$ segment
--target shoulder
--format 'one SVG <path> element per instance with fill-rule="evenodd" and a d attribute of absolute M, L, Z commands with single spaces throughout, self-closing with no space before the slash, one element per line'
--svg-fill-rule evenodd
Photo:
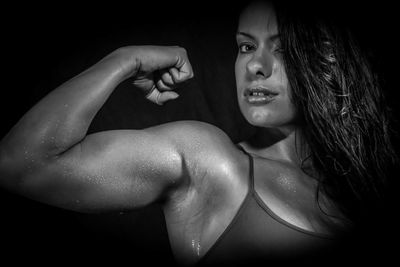
<path fill-rule="evenodd" d="M 237 156 L 241 154 L 237 147 L 223 130 L 211 124 L 205 122 L 189 120 L 183 120 L 164 124 L 146 129 L 150 132 L 155 131 L 159 135 L 167 136 L 169 142 L 173 143 L 177 150 L 187 157 L 207 153 L 208 155 L 217 154 L 224 157 Z"/>
<path fill-rule="evenodd" d="M 191 121 L 187 120 L 168 123 L 157 127 L 159 135 L 163 133 L 167 134 L 169 140 L 181 156 L 182 162 L 182 168 L 185 173 L 188 181 L 183 191 L 187 192 L 188 187 L 197 191 L 206 191 L 211 188 L 225 190 L 226 185 L 232 178 L 244 173 L 248 166 L 247 156 L 235 145 L 227 134 L 219 128 L 211 124 L 198 121 Z"/>
<path fill-rule="evenodd" d="M 224 131 L 217 127 L 211 124 L 204 122 L 192 120 L 183 120 L 179 121 L 171 122 L 147 128 L 148 131 L 160 131 L 167 134 L 171 137 L 177 137 L 181 141 L 188 139 L 197 138 L 206 139 L 204 138 L 225 139 L 225 141 L 230 140 L 228 136 Z"/>

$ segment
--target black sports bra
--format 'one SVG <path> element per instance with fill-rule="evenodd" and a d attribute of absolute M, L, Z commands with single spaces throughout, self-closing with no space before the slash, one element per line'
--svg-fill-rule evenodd
<path fill-rule="evenodd" d="M 239 146 L 242 151 L 248 155 L 250 163 L 249 184 L 249 190 L 244 200 L 231 223 L 219 237 L 215 243 L 199 261 L 199 265 L 224 264 L 228 264 L 227 266 L 237 265 L 241 263 L 248 265 L 249 261 L 254 262 L 263 262 L 280 261 L 291 259 L 297 259 L 301 257 L 307 257 L 318 252 L 322 249 L 326 249 L 335 243 L 336 240 L 326 235 L 304 230 L 285 221 L 272 212 L 262 200 L 255 190 L 254 183 L 254 165 L 252 156 Z"/>

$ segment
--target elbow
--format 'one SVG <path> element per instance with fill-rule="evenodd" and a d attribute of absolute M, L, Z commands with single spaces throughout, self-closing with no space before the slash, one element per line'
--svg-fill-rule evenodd
<path fill-rule="evenodd" d="M 4 146 L 0 145 L 0 187 L 7 190 L 11 192 L 18 193 L 24 191 L 23 186 L 25 184 L 29 177 L 34 177 L 33 173 L 37 171 L 40 164 L 40 161 L 31 154 L 25 151 L 18 151 L 7 149 Z"/>
<path fill-rule="evenodd" d="M 49 163 L 53 161 L 57 156 L 51 137 L 48 142 L 44 137 L 45 133 L 41 132 L 40 138 L 38 133 L 29 135 L 26 130 L 21 130 L 16 127 L 0 141 L 0 187 L 14 193 L 20 193 L 29 191 L 28 185 L 34 184 L 36 180 L 42 176 L 44 170 L 48 168 Z"/>
<path fill-rule="evenodd" d="M 9 152 L 6 151 L 3 146 L 0 146 L 0 186 L 6 190 L 15 191 L 17 190 L 19 182 L 21 175 L 20 171 L 22 170 L 15 165 L 17 165 L 15 161 Z"/>

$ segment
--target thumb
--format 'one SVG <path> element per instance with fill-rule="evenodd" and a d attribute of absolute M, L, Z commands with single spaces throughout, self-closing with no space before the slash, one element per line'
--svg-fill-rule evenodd
<path fill-rule="evenodd" d="M 165 91 L 161 93 L 160 94 L 158 98 L 157 104 L 161 105 L 166 102 L 170 100 L 172 100 L 178 98 L 179 96 L 180 95 L 173 91 Z"/>
<path fill-rule="evenodd" d="M 161 92 L 156 88 L 155 88 L 151 91 L 152 92 L 145 97 L 150 101 L 159 105 L 164 105 L 162 104 L 170 100 L 175 99 L 180 95 L 173 91 L 167 91 Z"/>

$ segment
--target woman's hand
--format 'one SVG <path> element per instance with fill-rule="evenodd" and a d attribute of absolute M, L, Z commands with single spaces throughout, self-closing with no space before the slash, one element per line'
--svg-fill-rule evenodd
<path fill-rule="evenodd" d="M 123 65 L 129 74 L 128 77 L 133 77 L 134 81 L 133 84 L 144 92 L 149 100 L 160 105 L 169 100 L 177 98 L 179 95 L 173 91 L 177 84 L 181 83 L 193 77 L 193 72 L 192 67 L 188 59 L 187 54 L 185 49 L 177 46 L 130 46 L 121 48 L 117 51 L 125 56 L 122 57 L 129 60 Z"/>

